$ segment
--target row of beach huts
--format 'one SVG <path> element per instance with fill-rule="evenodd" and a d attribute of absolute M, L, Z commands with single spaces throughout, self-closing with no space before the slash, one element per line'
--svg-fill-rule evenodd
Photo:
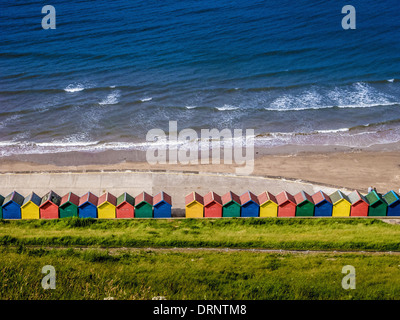
<path fill-rule="evenodd" d="M 350 216 L 359 217 L 374 216 L 378 217 L 387 216 L 400 216 L 400 196 L 392 190 L 383 195 L 373 190 L 364 196 L 357 190 L 347 195 L 339 190 L 329 196 L 321 190 L 312 195 L 302 191 L 294 195 L 284 191 L 276 195 L 266 191 L 257 196 L 249 191 L 239 196 L 233 192 L 229 192 L 221 196 L 214 192 L 210 192 L 203 196 L 193 191 L 185 197 L 185 217 L 190 218 L 215 217 L 309 217 L 313 216 L 320 217 L 343 217 Z M 134 197 L 126 192 L 117 197 L 108 192 L 98 197 L 90 192 L 80 197 L 71 192 L 61 197 L 52 190 L 41 198 L 33 192 L 25 198 L 15 190 L 6 197 L 0 196 L 0 219 L 53 219 L 73 217 L 88 218 L 103 218 L 107 219 L 120 218 L 172 218 L 172 198 L 166 192 L 161 192 L 154 196 L 144 192 Z"/>

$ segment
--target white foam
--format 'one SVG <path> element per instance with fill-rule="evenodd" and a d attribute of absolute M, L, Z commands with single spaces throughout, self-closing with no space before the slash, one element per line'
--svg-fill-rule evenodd
<path fill-rule="evenodd" d="M 108 95 L 107 96 L 107 97 L 100 102 L 99 101 L 99 105 L 113 105 L 118 103 L 119 101 L 120 96 L 120 92 L 121 91 L 118 90 L 114 91 Z"/>
<path fill-rule="evenodd" d="M 395 80 L 396 79 L 389 79 L 386 81 L 393 83 Z"/>
<path fill-rule="evenodd" d="M 82 91 L 86 88 L 81 84 L 70 84 L 63 90 L 70 93 L 72 93 Z"/>
<path fill-rule="evenodd" d="M 225 104 L 223 107 L 216 107 L 217 110 L 222 111 L 228 111 L 235 110 L 239 109 L 239 107 L 235 107 L 235 106 Z"/>
<path fill-rule="evenodd" d="M 149 98 L 144 98 L 139 101 L 143 102 L 147 102 L 152 100 L 152 97 L 147 97 Z"/>
<path fill-rule="evenodd" d="M 194 109 L 198 107 L 196 106 L 185 106 L 185 108 L 191 110 L 189 109 Z"/>

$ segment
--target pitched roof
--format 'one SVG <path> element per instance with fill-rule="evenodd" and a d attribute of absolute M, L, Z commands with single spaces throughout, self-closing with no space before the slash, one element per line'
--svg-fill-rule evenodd
<path fill-rule="evenodd" d="M 222 200 L 220 196 L 214 192 L 211 191 L 205 195 L 203 199 L 204 199 L 204 205 L 206 206 L 211 203 L 214 202 L 218 203 L 222 205 Z"/>
<path fill-rule="evenodd" d="M 318 204 L 325 200 L 329 202 L 329 203 L 333 203 L 332 202 L 329 196 L 322 191 L 321 190 L 312 195 L 312 198 L 315 204 Z"/>
<path fill-rule="evenodd" d="M 371 206 L 378 202 L 380 202 L 386 204 L 386 203 L 383 199 L 381 194 L 378 193 L 374 190 L 370 192 L 366 195 L 366 198 Z"/>
<path fill-rule="evenodd" d="M 288 201 L 294 204 L 296 204 L 296 202 L 293 196 L 294 195 L 292 195 L 286 191 L 283 191 L 276 196 L 276 197 L 278 205 L 281 205 Z"/>
<path fill-rule="evenodd" d="M 259 203 L 257 196 L 252 193 L 253 192 L 248 191 L 246 192 L 240 196 L 240 200 L 242 205 L 243 205 L 251 201 L 255 202 L 256 204 L 260 204 Z"/>
<path fill-rule="evenodd" d="M 97 207 L 98 201 L 98 197 L 92 193 L 90 192 L 87 193 L 81 197 L 80 198 L 79 202 L 79 206 L 83 205 L 84 203 L 88 202 L 92 204 Z"/>
<path fill-rule="evenodd" d="M 153 197 L 153 204 L 156 205 L 161 202 L 164 201 L 169 204 L 172 205 L 172 200 L 171 196 L 166 193 L 162 191 L 161 191 Z"/>
<path fill-rule="evenodd" d="M 106 192 L 98 198 L 98 207 L 106 202 L 107 202 L 115 206 L 116 206 L 116 202 L 117 200 L 115 196 L 108 192 Z"/>
<path fill-rule="evenodd" d="M 185 205 L 189 205 L 191 203 L 195 201 L 203 205 L 204 205 L 204 200 L 202 196 L 195 192 L 191 192 L 191 193 L 185 196 Z"/>
<path fill-rule="evenodd" d="M 60 207 L 69 202 L 77 206 L 79 206 L 79 202 L 80 198 L 75 194 L 71 192 L 69 192 L 61 198 Z"/>
<path fill-rule="evenodd" d="M 153 197 L 147 193 L 145 192 L 143 192 L 141 193 L 135 197 L 135 206 L 139 205 L 140 203 L 145 202 L 151 205 L 153 205 Z"/>
<path fill-rule="evenodd" d="M 365 202 L 365 203 L 369 204 L 368 200 L 356 190 L 354 191 L 348 195 L 348 199 L 349 199 L 351 204 L 353 205 L 361 201 Z"/>
<path fill-rule="evenodd" d="M 32 202 L 38 206 L 40 206 L 41 202 L 41 198 L 36 194 L 33 191 L 31 194 L 26 197 L 25 197 L 24 201 L 22 205 L 23 206 L 29 202 L 31 201 Z"/>
<path fill-rule="evenodd" d="M 14 191 L 8 195 L 4 200 L 3 205 L 5 205 L 11 201 L 15 202 L 16 203 L 21 206 L 23 204 L 24 198 L 22 195 L 15 191 Z"/>
<path fill-rule="evenodd" d="M 230 191 L 228 192 L 222 196 L 221 201 L 222 199 L 222 204 L 224 205 L 233 201 L 240 205 L 241 204 L 240 199 L 240 197 L 236 194 Z"/>
<path fill-rule="evenodd" d="M 46 202 L 50 202 L 56 205 L 56 206 L 60 206 L 59 205 L 61 201 L 61 197 L 53 191 L 51 191 L 42 197 L 42 198 L 40 206 L 43 206 Z"/>
<path fill-rule="evenodd" d="M 136 204 L 135 203 L 135 199 L 129 194 L 125 192 L 126 193 L 121 194 L 117 199 L 117 206 L 119 206 L 123 203 L 126 202 L 132 205 Z"/>
<path fill-rule="evenodd" d="M 271 201 L 277 204 L 277 200 L 275 196 L 269 192 L 263 192 L 259 195 L 258 196 L 259 204 L 261 205 L 267 202 L 267 201 Z"/>
<path fill-rule="evenodd" d="M 306 201 L 310 202 L 310 203 L 314 204 L 314 202 L 311 196 L 307 193 L 303 191 L 301 191 L 295 195 L 294 196 L 295 201 L 297 205 L 298 205 Z"/>
<path fill-rule="evenodd" d="M 3 203 L 5 198 L 1 195 L 0 196 L 0 207 Z"/>
<path fill-rule="evenodd" d="M 392 190 L 391 190 L 383 196 L 384 200 L 389 204 L 387 205 L 393 205 L 391 204 L 398 202 L 396 201 L 400 201 L 400 197 Z"/>
<path fill-rule="evenodd" d="M 349 199 L 342 191 L 338 190 L 336 191 L 330 195 L 330 198 L 333 204 L 334 204 L 343 199 L 350 203 L 350 201 Z"/>

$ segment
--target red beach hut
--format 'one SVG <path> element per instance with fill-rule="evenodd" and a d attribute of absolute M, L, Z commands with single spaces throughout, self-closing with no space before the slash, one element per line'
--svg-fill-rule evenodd
<path fill-rule="evenodd" d="M 351 207 L 350 216 L 368 216 L 369 204 L 367 199 L 363 196 L 356 190 L 354 191 L 348 195 L 349 201 L 350 199 Z"/>
<path fill-rule="evenodd" d="M 291 194 L 286 191 L 283 191 L 276 196 L 276 199 L 278 203 L 278 217 L 294 217 L 296 213 L 296 202 L 294 198 Z"/>
<path fill-rule="evenodd" d="M 134 218 L 134 208 L 135 200 L 132 196 L 125 192 L 117 198 L 116 217 L 117 218 Z"/>
<path fill-rule="evenodd" d="M 48 193 L 42 198 L 40 206 L 40 218 L 43 219 L 58 219 L 59 217 L 59 206 L 61 202 L 61 197 L 53 191 L 51 191 Z"/>
<path fill-rule="evenodd" d="M 220 196 L 214 192 L 208 192 L 204 197 L 204 217 L 222 217 L 222 200 Z"/>

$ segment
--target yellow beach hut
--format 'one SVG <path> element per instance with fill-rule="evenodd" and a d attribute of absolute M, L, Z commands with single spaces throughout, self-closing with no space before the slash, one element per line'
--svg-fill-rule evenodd
<path fill-rule="evenodd" d="M 39 219 L 40 217 L 40 210 L 39 208 L 41 203 L 41 199 L 38 195 L 33 192 L 30 195 L 25 198 L 23 203 L 21 207 L 21 219 Z"/>
<path fill-rule="evenodd" d="M 103 195 L 99 197 L 98 202 L 97 212 L 98 218 L 108 219 L 112 219 L 116 218 L 116 208 L 117 198 L 113 195 L 107 192 L 103 194 Z"/>
<path fill-rule="evenodd" d="M 350 216 L 351 207 L 351 203 L 347 196 L 342 192 L 338 190 L 329 196 L 331 200 L 333 205 L 332 216 L 335 217 L 343 217 Z"/>
<path fill-rule="evenodd" d="M 269 192 L 262 192 L 258 197 L 258 198 L 260 205 L 260 217 L 277 217 L 278 215 L 278 206 L 277 201 L 275 196 Z"/>
<path fill-rule="evenodd" d="M 189 218 L 200 218 L 204 217 L 204 201 L 202 196 L 195 192 L 192 192 L 185 197 L 185 205 L 186 217 Z"/>

